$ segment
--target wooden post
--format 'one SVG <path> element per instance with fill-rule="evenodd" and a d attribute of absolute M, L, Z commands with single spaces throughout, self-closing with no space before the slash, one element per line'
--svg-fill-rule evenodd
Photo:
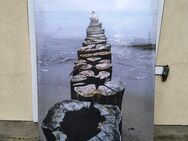
<path fill-rule="evenodd" d="M 101 104 L 113 105 L 117 105 L 121 110 L 122 100 L 124 93 L 125 87 L 123 83 L 119 81 L 112 81 L 106 82 L 103 84 L 98 84 L 101 82 L 97 82 L 97 83 L 93 81 L 93 83 L 86 85 L 82 86 L 78 86 L 74 87 L 74 91 L 76 95 L 76 99 L 82 101 L 93 101 L 97 102 Z"/>
<path fill-rule="evenodd" d="M 91 108 L 91 103 L 89 102 L 82 102 L 74 100 L 67 100 L 62 102 L 61 102 L 54 105 L 48 112 L 45 119 L 43 121 L 42 126 L 41 126 L 47 141 L 65 141 L 67 140 L 76 141 L 74 140 L 81 141 L 87 140 L 92 141 L 100 140 L 111 141 L 119 141 L 121 140 L 121 136 L 119 130 L 119 125 L 121 120 L 121 116 L 119 108 L 117 106 L 107 105 L 103 105 L 95 103 L 93 104 L 93 108 Z"/>

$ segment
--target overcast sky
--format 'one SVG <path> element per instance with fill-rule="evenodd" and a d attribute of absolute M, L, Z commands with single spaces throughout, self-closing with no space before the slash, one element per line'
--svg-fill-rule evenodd
<path fill-rule="evenodd" d="M 94 11 L 117 11 L 136 12 L 151 12 L 152 8 L 156 7 L 155 6 L 155 1 L 157 0 L 35 0 L 36 2 L 37 11 Z"/>

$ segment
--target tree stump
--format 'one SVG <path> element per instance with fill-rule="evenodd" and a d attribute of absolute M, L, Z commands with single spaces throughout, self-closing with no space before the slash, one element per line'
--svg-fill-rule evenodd
<path fill-rule="evenodd" d="M 90 70 L 85 70 L 87 71 L 82 71 L 78 74 L 74 76 L 71 77 L 70 86 L 71 84 L 71 98 L 74 99 L 78 99 L 78 97 L 77 93 L 74 88 L 77 87 L 85 86 L 87 89 L 86 85 L 91 84 L 95 84 L 102 85 L 107 81 L 111 80 L 110 73 L 105 71 L 102 71 L 97 74 L 99 75 L 95 75 L 95 73 L 94 72 Z"/>
<path fill-rule="evenodd" d="M 83 85 L 85 86 L 75 86 L 74 89 L 74 98 L 81 101 L 88 101 L 93 102 L 91 101 L 97 102 L 101 104 L 114 105 L 116 105 L 121 109 L 123 95 L 124 95 L 125 86 L 122 82 L 118 81 L 110 81 L 106 82 L 102 85 L 96 85 L 98 84 L 94 82 L 94 83 Z"/>
<path fill-rule="evenodd" d="M 104 60 L 100 60 L 98 64 L 97 63 L 95 67 L 96 69 L 96 73 L 99 73 L 101 71 L 106 71 L 110 73 L 110 78 L 111 80 L 112 70 L 112 66 L 111 61 L 107 59 L 102 59 Z"/>
<path fill-rule="evenodd" d="M 71 75 L 74 75 L 72 76 L 79 74 L 79 72 L 86 70 L 92 70 L 92 66 L 93 67 L 91 64 L 87 64 L 87 60 L 85 64 L 85 62 L 83 63 L 75 63 L 73 70 L 71 73 Z"/>
<path fill-rule="evenodd" d="M 78 56 L 78 59 L 82 59 L 87 60 L 87 58 L 94 57 L 101 57 L 103 59 L 107 59 L 111 60 L 111 52 L 109 51 L 102 51 L 104 52 L 100 52 L 85 54 L 80 54 L 80 56 Z"/>
<path fill-rule="evenodd" d="M 92 47 L 94 46 L 90 47 L 92 46 L 86 46 L 79 49 L 78 49 L 77 53 L 79 57 L 81 54 L 88 54 L 95 53 L 99 52 L 110 51 L 110 47 L 106 45 L 95 45 L 97 46 Z"/>
<path fill-rule="evenodd" d="M 89 23 L 91 24 L 87 27 L 89 28 L 93 28 L 94 27 L 98 28 L 102 28 L 102 23 Z"/>
<path fill-rule="evenodd" d="M 99 57 L 89 57 L 91 58 L 87 58 L 87 63 L 93 65 L 94 67 L 97 63 L 98 65 L 98 62 L 103 58 Z"/>
<path fill-rule="evenodd" d="M 82 44 L 83 46 L 87 46 L 93 44 L 106 44 L 107 42 L 107 40 L 103 40 L 97 39 L 93 41 L 89 40 L 83 42 Z"/>
<path fill-rule="evenodd" d="M 85 31 L 87 32 L 87 36 L 100 34 L 104 34 L 105 32 L 105 30 L 101 28 L 98 28 L 94 27 L 96 28 L 93 27 L 91 28 L 89 28 Z"/>
<path fill-rule="evenodd" d="M 74 100 L 67 100 L 62 102 L 61 102 L 54 105 L 48 112 L 45 119 L 43 121 L 42 125 L 42 129 L 47 140 L 48 141 L 121 141 L 121 136 L 119 130 L 119 125 L 121 120 L 121 116 L 119 108 L 117 106 L 107 105 L 103 105 L 95 103 L 93 105 L 89 102 L 82 102 Z"/>
<path fill-rule="evenodd" d="M 90 35 L 87 37 L 95 38 L 99 38 L 99 39 L 107 36 L 104 35 L 106 34 L 97 34 L 95 35 Z"/>
<path fill-rule="evenodd" d="M 105 80 L 105 82 L 111 80 L 111 76 L 110 72 L 104 71 L 100 71 L 98 75 L 96 77 L 102 80 L 106 79 Z"/>
<path fill-rule="evenodd" d="M 89 40 L 94 41 L 98 39 L 99 40 L 107 40 L 107 37 L 103 36 L 105 37 L 101 37 L 95 38 L 91 36 L 89 36 L 85 38 L 85 41 Z"/>

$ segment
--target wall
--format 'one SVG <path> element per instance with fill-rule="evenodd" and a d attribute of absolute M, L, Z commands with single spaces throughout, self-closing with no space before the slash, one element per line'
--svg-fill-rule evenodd
<path fill-rule="evenodd" d="M 162 65 L 166 65 L 166 64 L 170 65 L 170 73 L 168 78 L 166 82 L 161 82 L 161 79 L 158 77 L 156 77 L 156 85 L 155 108 L 155 124 L 168 125 L 188 125 L 188 0 L 165 0 L 164 11 L 162 26 L 159 46 L 157 60 L 157 64 Z"/>
<path fill-rule="evenodd" d="M 0 115 L 0 120 L 32 120 L 32 100 L 31 77 L 30 53 L 28 34 L 28 28 L 27 5 L 27 0 L 0 0 L 0 47 L 1 48 L 0 55 L 0 108 L 1 106 Z"/>
<path fill-rule="evenodd" d="M 28 34 L 27 0 L 0 0 L 0 10 L 1 8 L 0 17 L 0 49 L 1 47 L 0 56 L 0 94 L 0 120 L 32 120 L 32 101 L 31 78 L 30 53 Z M 155 124 L 172 125 L 188 125 L 188 101 L 187 103 L 188 95 L 187 93 L 188 89 L 187 85 L 188 79 L 188 50 L 187 46 L 188 42 L 187 36 L 188 36 L 188 0 L 165 0 L 165 6 L 160 41 L 158 51 L 157 64 L 163 65 L 170 64 L 170 74 L 168 80 L 163 83 L 160 81 L 160 77 L 156 77 L 156 85 L 155 108 Z"/>

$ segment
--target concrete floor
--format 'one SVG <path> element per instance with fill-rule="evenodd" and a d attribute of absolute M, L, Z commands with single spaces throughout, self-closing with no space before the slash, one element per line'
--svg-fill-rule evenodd
<path fill-rule="evenodd" d="M 123 141 L 152 141 L 153 139 L 153 122 L 154 124 L 153 117 L 153 97 L 152 80 L 146 80 L 139 80 L 133 81 L 135 80 L 130 81 L 127 85 L 127 90 L 124 97 L 122 110 L 123 120 L 123 127 L 122 125 L 123 131 L 123 135 L 122 137 Z M 144 86 L 148 86 L 147 88 Z M 137 86 L 136 90 L 135 86 Z"/>
<path fill-rule="evenodd" d="M 28 122 L 4 121 L 0 121 L 0 141 L 38 141 L 38 126 L 36 123 Z M 188 141 L 188 126 L 155 126 L 154 135 L 154 141 Z"/>
<path fill-rule="evenodd" d="M 26 122 L 10 121 L 0 121 L 0 141 L 38 141 L 38 127 L 36 123 L 30 122 Z"/>
<path fill-rule="evenodd" d="M 154 141 L 188 141 L 188 126 L 155 126 L 154 139 Z"/>

